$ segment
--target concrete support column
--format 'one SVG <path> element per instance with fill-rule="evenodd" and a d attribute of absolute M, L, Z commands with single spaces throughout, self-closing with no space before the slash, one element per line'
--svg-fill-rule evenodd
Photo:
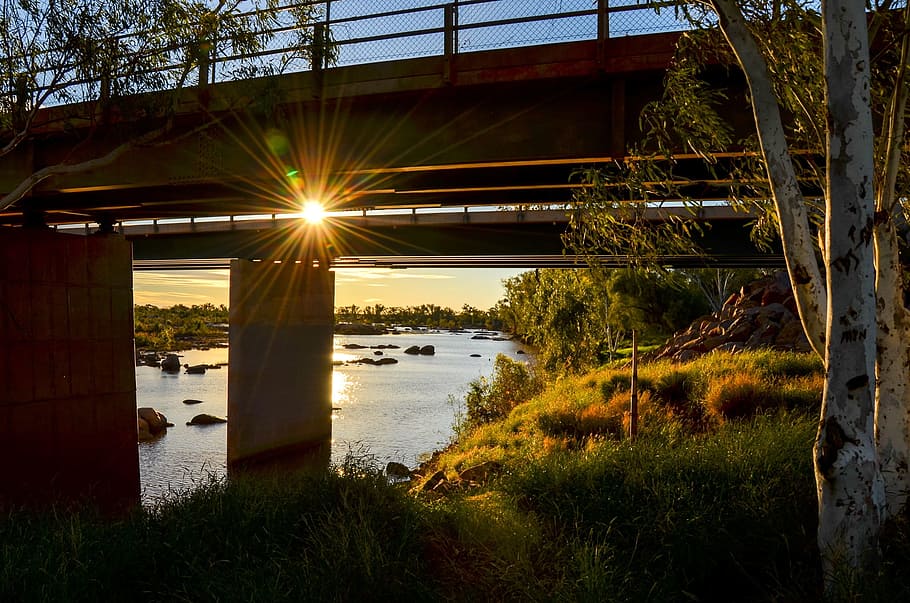
<path fill-rule="evenodd" d="M 87 236 L 57 233 L 46 229 L 0 228 L 0 508 L 90 502 L 109 512 L 138 504 L 140 488 L 138 460 L 132 301 L 131 245 L 117 235 Z"/>
<path fill-rule="evenodd" d="M 234 259 L 231 264 L 230 287 L 230 329 L 227 458 L 229 469 L 275 461 L 314 451 L 326 461 L 331 437 L 331 395 L 334 304 L 334 273 L 329 272 L 326 265 L 314 266 L 312 262 L 253 262 Z"/>

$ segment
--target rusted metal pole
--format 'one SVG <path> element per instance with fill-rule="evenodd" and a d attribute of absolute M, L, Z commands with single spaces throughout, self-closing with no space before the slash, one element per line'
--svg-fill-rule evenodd
<path fill-rule="evenodd" d="M 635 329 L 632 332 L 632 370 L 630 390 L 631 390 L 630 411 L 629 436 L 631 440 L 637 436 L 638 428 L 638 348 L 637 333 Z"/>
<path fill-rule="evenodd" d="M 311 57 L 311 67 L 313 71 L 321 72 L 325 65 L 325 47 L 327 38 L 326 33 L 326 25 L 322 23 L 317 23 L 314 27 L 314 36 Z"/>
<path fill-rule="evenodd" d="M 606 41 L 609 37 L 609 0 L 597 0 L 597 59 L 599 66 L 603 67 L 605 60 L 605 45 Z"/>
<path fill-rule="evenodd" d="M 457 8 L 456 4 L 449 4 L 444 7 L 444 66 L 443 81 L 446 83 L 452 83 L 453 65 L 457 48 Z"/>

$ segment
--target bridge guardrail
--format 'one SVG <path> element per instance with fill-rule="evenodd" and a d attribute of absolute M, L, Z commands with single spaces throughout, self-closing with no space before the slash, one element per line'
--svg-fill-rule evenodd
<path fill-rule="evenodd" d="M 143 73 L 160 73 L 160 91 L 182 83 L 199 85 L 259 76 L 418 57 L 454 55 L 467 52 L 683 30 L 688 25 L 677 13 L 675 0 L 645 3 L 641 0 L 389 0 L 366 2 L 362 0 L 306 0 L 268 9 L 232 12 L 206 21 L 205 13 L 192 28 L 203 33 L 200 39 L 179 41 L 164 39 L 150 46 L 148 32 L 123 32 L 111 38 L 109 46 L 117 53 L 133 53 L 146 59 Z M 57 105 L 102 96 L 116 90 L 130 92 L 128 78 L 136 73 L 128 56 L 113 59 L 111 74 L 81 73 L 80 65 L 56 65 L 35 77 L 38 88 L 57 87 L 41 101 L 43 105 Z M 237 51 L 239 41 L 222 32 L 242 20 L 255 24 L 252 45 L 256 50 Z M 23 97 L 13 81 L 8 97 Z M 253 7 L 252 1 L 239 3 L 238 7 Z"/>

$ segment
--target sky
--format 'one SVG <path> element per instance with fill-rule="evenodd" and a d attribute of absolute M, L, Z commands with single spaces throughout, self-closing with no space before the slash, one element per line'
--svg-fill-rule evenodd
<path fill-rule="evenodd" d="M 390 307 L 416 306 L 424 303 L 459 309 L 465 304 L 484 310 L 491 308 L 503 296 L 502 280 L 520 274 L 525 269 L 461 268 L 456 269 L 414 268 L 402 269 L 367 268 L 363 269 L 340 269 L 336 271 L 335 307 L 355 305 L 361 307 L 378 304 Z M 197 305 L 207 303 L 228 305 L 229 279 L 227 270 L 188 270 L 184 271 L 162 271 L 134 272 L 134 302 L 141 305 L 149 304 L 165 308 L 176 304 Z"/>

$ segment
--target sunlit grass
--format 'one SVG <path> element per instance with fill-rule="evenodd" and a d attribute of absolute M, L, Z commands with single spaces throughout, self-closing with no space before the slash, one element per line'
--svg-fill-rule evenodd
<path fill-rule="evenodd" d="M 466 428 L 431 470 L 443 469 L 453 484 L 445 492 L 420 493 L 406 484 L 390 484 L 378 471 L 351 458 L 342 470 L 263 481 L 251 479 L 212 483 L 116 523 L 89 516 L 8 514 L 0 517 L 0 600 L 264 600 L 803 601 L 822 600 L 815 530 L 817 514 L 811 450 L 816 428 L 821 379 L 813 358 L 763 352 L 754 354 L 720 355 L 684 365 L 658 363 L 642 366 L 641 433 L 633 443 L 624 435 L 629 383 L 619 368 L 604 368 L 579 377 L 565 377 L 514 406 L 506 417 Z M 679 385 L 679 376 L 704 377 L 706 386 L 684 391 L 701 403 L 736 394 L 743 409 L 750 398 L 723 389 L 761 388 L 782 404 L 768 410 L 759 403 L 750 416 L 724 417 L 696 433 L 659 399 L 656 384 Z M 910 525 L 901 517 L 884 534 L 885 561 L 874 584 L 861 586 L 850 600 L 903 601 L 910 590 Z M 458 473 L 486 461 L 498 461 L 504 470 L 479 485 L 458 484 Z"/>

